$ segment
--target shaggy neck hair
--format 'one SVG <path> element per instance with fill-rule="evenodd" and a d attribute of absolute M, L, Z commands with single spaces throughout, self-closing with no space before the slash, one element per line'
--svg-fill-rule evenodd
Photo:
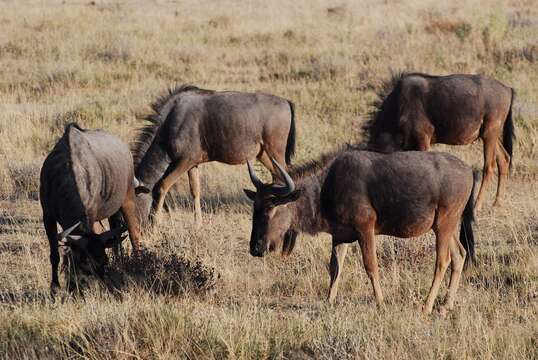
<path fill-rule="evenodd" d="M 288 208 L 292 211 L 292 220 L 291 229 L 298 232 L 305 232 L 312 235 L 329 230 L 327 222 L 322 214 L 321 201 L 320 197 L 323 184 L 330 165 L 335 158 L 344 152 L 354 148 L 348 144 L 333 151 L 321 155 L 318 159 L 310 161 L 298 166 L 292 167 L 289 173 L 296 184 L 296 188 L 302 191 L 301 195 L 295 202 L 288 204 Z"/>
<path fill-rule="evenodd" d="M 192 85 L 186 85 L 185 84 L 171 88 L 165 93 L 157 98 L 151 105 L 152 111 L 141 119 L 149 123 L 138 130 L 136 137 L 131 146 L 131 151 L 133 155 L 135 167 L 136 168 L 141 162 L 155 138 L 159 129 L 164 123 L 176 101 L 182 93 L 190 91 L 207 91 Z"/>

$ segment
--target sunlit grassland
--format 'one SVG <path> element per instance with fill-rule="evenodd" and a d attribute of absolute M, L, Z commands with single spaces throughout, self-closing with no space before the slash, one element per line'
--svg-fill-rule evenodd
<path fill-rule="evenodd" d="M 223 358 L 481 358 L 538 358 L 538 82 L 538 9 L 534 1 L 367 1 L 355 2 L 309 1 L 226 1 L 132 2 L 86 1 L 0 2 L 0 358 Z M 380 236 L 378 251 L 386 305 L 378 310 L 358 253 L 348 256 L 336 305 L 327 304 L 329 236 L 300 236 L 296 250 L 288 259 L 275 255 L 259 260 L 248 255 L 252 211 L 241 190 L 251 186 L 244 166 L 202 165 L 204 226 L 195 231 L 186 176 L 173 192 L 172 211 L 164 217 L 161 227 L 145 235 L 144 244 L 164 257 L 176 253 L 214 268 L 220 275 L 215 290 L 206 294 L 188 290 L 181 296 L 156 295 L 133 285 L 118 299 L 96 286 L 88 290 L 84 299 L 48 300 L 50 268 L 38 197 L 38 177 L 41 163 L 70 120 L 88 128 L 103 128 L 130 142 L 141 123 L 138 117 L 148 111 L 152 100 L 175 83 L 191 83 L 204 88 L 269 92 L 293 100 L 297 109 L 298 144 L 296 164 L 341 144 L 360 140 L 360 128 L 383 81 L 389 77 L 392 69 L 440 74 L 483 73 L 494 77 L 517 90 L 514 114 L 517 130 L 514 166 L 503 208 L 486 207 L 477 217 L 476 231 L 479 266 L 464 274 L 456 308 L 445 320 L 436 313 L 428 318 L 418 314 L 432 280 L 434 256 L 432 234 L 409 241 Z M 436 146 L 436 150 L 450 151 L 479 169 L 482 162 L 481 142 L 465 147 Z M 492 204 L 493 185 L 487 201 Z"/>

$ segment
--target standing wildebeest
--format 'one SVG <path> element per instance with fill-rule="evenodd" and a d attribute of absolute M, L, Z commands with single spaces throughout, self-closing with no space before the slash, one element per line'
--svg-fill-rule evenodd
<path fill-rule="evenodd" d="M 133 151 L 136 167 L 136 177 L 153 193 L 137 196 L 137 207 L 141 212 L 141 219 L 148 217 L 153 200 L 153 213 L 156 217 L 162 208 L 167 192 L 183 173 L 188 172 L 191 191 L 194 201 L 196 226 L 200 226 L 201 218 L 200 189 L 198 165 L 205 162 L 216 161 L 228 164 L 241 164 L 250 159 L 257 158 L 275 175 L 270 156 L 274 157 L 282 163 L 289 164 L 295 149 L 295 130 L 294 107 L 292 102 L 269 94 L 206 90 L 188 85 L 183 85 L 172 90 L 151 106 L 156 113 L 146 118 L 152 123 L 142 129 L 135 144 Z"/>
<path fill-rule="evenodd" d="M 332 237 L 332 254 L 330 262 L 330 282 L 329 301 L 334 302 L 343 263 L 349 244 L 358 240 L 362 253 L 364 266 L 371 281 L 376 299 L 379 304 L 383 301 L 380 285 L 376 253 L 375 234 L 382 234 L 406 238 L 422 235 L 432 228 L 435 233 L 437 257 L 433 282 L 423 310 L 430 314 L 443 277 L 450 261 L 452 270 L 445 309 L 452 309 L 460 277 L 467 253 L 474 261 L 474 241 L 472 228 L 474 179 L 472 169 L 455 157 L 446 153 L 408 152 L 382 153 L 356 150 L 338 152 L 323 156 L 321 160 L 296 169 L 289 174 L 275 162 L 284 180 L 284 184 L 264 184 L 256 176 L 249 162 L 248 166 L 251 179 L 257 191 L 244 190 L 248 197 L 254 201 L 253 225 L 250 243 L 250 253 L 254 256 L 263 256 L 266 250 L 272 251 L 282 244 L 283 254 L 291 253 L 298 232 L 304 232 L 314 235 L 320 232 L 330 233 Z M 462 224 L 458 243 L 457 230 L 460 219 Z"/>
<path fill-rule="evenodd" d="M 50 247 L 50 259 L 52 266 L 52 277 L 51 288 L 53 292 L 59 287 L 58 268 L 60 258 L 58 246 L 60 241 L 66 239 L 64 245 L 69 249 L 75 265 L 86 273 L 94 272 L 102 277 L 107 257 L 104 249 L 115 244 L 123 229 L 119 227 L 120 220 L 117 213 L 119 209 L 127 223 L 130 238 L 134 251 L 140 248 L 140 230 L 135 211 L 135 184 L 133 159 L 128 147 L 116 137 L 102 130 L 85 130 L 72 123 L 66 126 L 64 134 L 44 161 L 40 177 L 40 199 L 43 212 L 43 220 Z M 112 230 L 97 235 L 97 222 L 110 217 Z M 65 230 L 58 235 L 57 223 Z"/>
<path fill-rule="evenodd" d="M 454 145 L 465 145 L 473 142 L 480 137 L 483 141 L 484 153 L 483 177 L 476 203 L 477 209 L 481 209 L 486 187 L 493 175 L 495 161 L 498 168 L 498 183 L 495 204 L 499 204 L 505 181 L 512 163 L 514 128 L 512 117 L 512 107 L 515 91 L 494 79 L 483 75 L 462 75 L 434 76 L 416 73 L 394 75 L 381 92 L 379 100 L 375 103 L 376 109 L 371 115 L 370 119 L 362 128 L 371 145 L 381 150 L 428 150 L 432 144 L 439 143 Z"/>

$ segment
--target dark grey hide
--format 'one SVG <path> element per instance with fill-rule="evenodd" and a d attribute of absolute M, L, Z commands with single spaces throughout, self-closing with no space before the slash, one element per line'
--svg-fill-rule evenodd
<path fill-rule="evenodd" d="M 453 145 L 469 145 L 480 137 L 483 141 L 484 153 L 484 176 L 477 199 L 477 209 L 481 206 L 484 196 L 484 191 L 492 176 L 496 164 L 498 168 L 499 176 L 495 203 L 499 203 L 500 199 L 512 161 L 513 153 L 514 125 L 512 117 L 512 106 L 515 93 L 513 89 L 490 77 L 483 75 L 458 74 L 446 76 L 435 76 L 417 73 L 395 75 L 385 86 L 379 95 L 379 99 L 375 104 L 375 110 L 363 127 L 364 134 L 372 147 L 385 151 L 402 150 L 429 150 L 430 146 L 437 143 Z"/>
<path fill-rule="evenodd" d="M 289 254 L 293 248 L 296 235 L 301 232 L 313 234 L 324 232 L 332 235 L 333 247 L 330 267 L 331 281 L 330 301 L 334 301 L 340 273 L 348 244 L 357 241 L 361 248 L 365 268 L 371 281 L 378 304 L 383 301 L 379 280 L 375 242 L 375 234 L 382 234 L 405 238 L 419 236 L 432 229 L 436 235 L 437 263 L 433 285 L 423 310 L 430 314 L 441 282 L 451 258 L 453 272 L 447 305 L 450 310 L 453 306 L 455 294 L 467 254 L 474 260 L 474 241 L 472 228 L 474 175 L 471 168 L 454 156 L 444 153 L 408 151 L 404 152 L 385 153 L 352 150 L 326 154 L 319 160 L 293 170 L 288 175 L 284 169 L 280 169 L 285 184 L 263 184 L 255 175 L 249 162 L 249 172 L 256 191 L 245 190 L 248 197 L 254 201 L 253 221 L 249 252 L 254 256 L 261 256 L 282 246 L 283 254 Z M 457 239 L 457 226 L 461 222 L 459 243 Z"/>
<path fill-rule="evenodd" d="M 147 218 L 153 201 L 156 214 L 161 209 L 166 193 L 182 174 L 188 171 L 192 194 L 195 199 L 195 208 L 198 219 L 201 214 L 199 196 L 200 195 L 197 165 L 205 162 L 216 161 L 228 164 L 243 164 L 249 159 L 258 158 L 270 171 L 276 174 L 269 157 L 272 156 L 283 164 L 289 164 L 294 152 L 295 144 L 295 129 L 293 104 L 288 100 L 268 94 L 227 91 L 220 92 L 200 89 L 193 86 L 181 86 L 171 91 L 152 106 L 156 114 L 148 118 L 153 123 L 140 132 L 134 151 L 137 178 L 153 193 L 137 197 L 137 208 L 141 210 L 141 218 Z"/>
<path fill-rule="evenodd" d="M 75 124 L 68 124 L 64 134 L 47 157 L 41 170 L 40 183 L 40 199 L 43 212 L 43 220 L 50 246 L 50 255 L 52 267 L 52 289 L 59 287 L 58 276 L 59 252 L 57 223 L 65 230 L 79 223 L 70 234 L 62 234 L 67 243 L 81 260 L 86 263 L 90 260 L 97 263 L 97 272 L 106 260 L 104 248 L 110 245 L 110 241 L 121 233 L 117 228 L 99 235 L 94 232 L 95 222 L 112 217 L 120 210 L 126 210 L 125 205 L 134 215 L 134 166 L 129 147 L 116 137 L 102 130 L 83 130 Z M 138 242 L 138 223 L 133 221 L 134 216 L 124 213 L 134 247 Z"/>

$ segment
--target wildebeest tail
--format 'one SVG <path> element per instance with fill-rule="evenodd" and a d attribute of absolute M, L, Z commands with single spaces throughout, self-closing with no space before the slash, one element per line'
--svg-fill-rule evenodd
<path fill-rule="evenodd" d="M 287 143 L 285 153 L 285 160 L 287 165 L 290 165 L 293 157 L 295 153 L 296 139 L 295 115 L 295 108 L 294 104 L 290 101 L 288 101 L 290 108 L 291 113 L 290 128 L 288 135 Z"/>
<path fill-rule="evenodd" d="M 512 112 L 513 103 L 515 98 L 515 90 L 511 87 L 511 99 L 509 111 L 506 118 L 503 129 L 503 146 L 510 156 L 509 165 L 510 171 L 512 167 L 513 149 L 513 144 L 515 137 L 515 133 Z"/>
<path fill-rule="evenodd" d="M 465 261 L 465 268 L 467 268 L 470 259 L 474 265 L 476 264 L 474 235 L 472 225 L 474 221 L 475 193 L 476 185 L 480 176 L 479 172 L 475 170 L 473 173 L 473 184 L 471 192 L 465 208 L 463 212 L 460 230 L 460 242 L 466 250 L 467 254 Z"/>

